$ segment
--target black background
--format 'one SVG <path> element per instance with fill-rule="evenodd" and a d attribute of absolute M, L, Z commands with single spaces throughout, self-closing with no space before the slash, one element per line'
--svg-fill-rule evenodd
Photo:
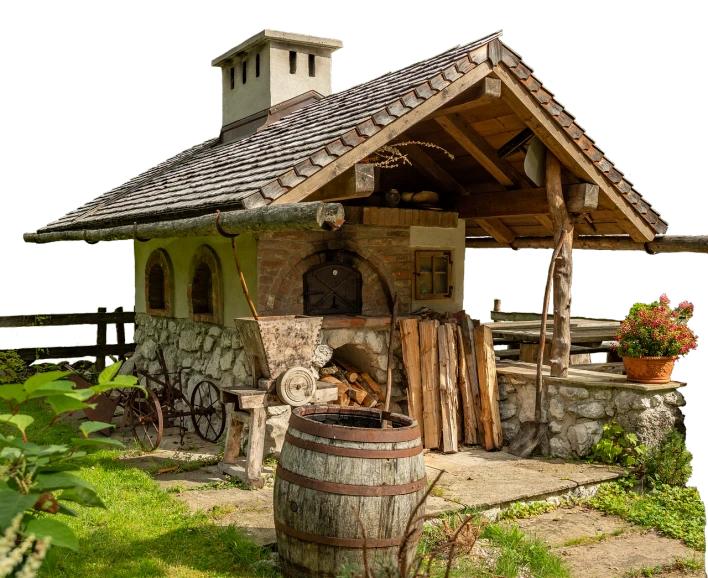
<path fill-rule="evenodd" d="M 87 180 L 92 175 L 100 182 L 150 151 L 156 159 L 181 137 L 216 135 L 217 76 L 207 62 L 244 33 L 252 33 L 261 27 L 236 18 L 228 28 L 222 25 L 230 19 L 200 14 L 180 23 L 146 15 L 92 22 L 64 19 L 59 27 L 50 13 L 6 57 L 12 90 L 6 91 L 5 184 L 0 216 L 3 264 L 0 285 L 0 312 L 71 310 L 85 304 L 121 304 L 129 302 L 129 246 L 25 246 L 16 234 L 39 225 L 40 215 L 54 215 L 78 200 L 81 191 L 97 190 Z M 386 17 L 357 22 L 353 16 L 334 17 L 327 23 L 299 22 L 297 31 L 341 30 L 347 43 L 347 55 L 336 57 L 337 89 L 348 81 L 362 81 L 386 65 L 399 66 L 448 46 L 449 39 L 470 40 L 472 32 L 503 28 L 512 47 L 526 50 L 527 62 L 545 72 L 552 71 L 553 86 L 564 88 L 604 146 L 627 167 L 640 167 L 642 188 L 658 208 L 686 232 L 705 232 L 703 192 L 692 180 L 698 166 L 682 132 L 690 121 L 689 104 L 681 105 L 690 94 L 690 86 L 671 81 L 687 75 L 688 59 L 680 58 L 683 39 L 664 35 L 665 22 L 645 20 L 637 27 L 598 11 L 571 18 L 559 11 L 556 21 L 545 10 L 535 18 L 514 13 L 493 18 L 471 15 L 467 9 L 462 17 L 440 26 L 406 16 L 405 23 Z M 655 295 L 659 288 L 679 288 L 682 295 L 693 293 L 698 307 L 697 325 L 703 338 L 701 302 L 705 263 L 700 257 L 578 254 L 576 269 L 584 275 L 577 283 L 576 312 L 621 314 L 634 297 Z M 487 311 L 490 295 L 503 295 L 506 304 L 536 303 L 543 283 L 544 257 L 529 257 L 530 252 L 502 257 L 477 253 L 473 256 L 474 311 Z M 681 367 L 694 367 L 700 379 L 704 376 L 703 361 L 685 360 Z M 702 387 L 697 410 L 702 421 Z"/>

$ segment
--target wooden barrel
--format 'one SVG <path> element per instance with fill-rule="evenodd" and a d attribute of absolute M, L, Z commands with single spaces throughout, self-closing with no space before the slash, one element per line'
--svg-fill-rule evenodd
<path fill-rule="evenodd" d="M 334 578 L 345 563 L 363 566 L 363 533 L 352 506 L 359 515 L 366 532 L 368 559 L 397 559 L 398 547 L 410 516 L 427 489 L 420 430 L 417 421 L 401 414 L 384 414 L 378 409 L 324 405 L 294 407 L 277 468 L 274 491 L 274 514 L 279 553 L 283 573 L 294 578 L 324 577 Z M 422 530 L 422 523 L 418 522 L 406 556 L 412 561 Z M 393 428 L 381 429 L 382 414 L 393 423 Z M 425 514 L 423 505 L 415 515 Z"/>

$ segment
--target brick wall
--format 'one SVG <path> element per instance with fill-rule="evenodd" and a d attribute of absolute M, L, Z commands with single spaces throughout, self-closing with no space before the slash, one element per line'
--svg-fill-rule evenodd
<path fill-rule="evenodd" d="M 413 255 L 410 245 L 410 229 L 405 227 L 346 224 L 337 232 L 297 232 L 260 234 L 258 241 L 258 269 L 259 309 L 270 315 L 303 314 L 303 275 L 312 266 L 330 260 L 341 261 L 357 268 L 362 274 L 362 298 L 364 315 L 388 315 L 393 292 L 397 292 L 399 297 L 399 314 L 410 313 L 412 291 Z"/>

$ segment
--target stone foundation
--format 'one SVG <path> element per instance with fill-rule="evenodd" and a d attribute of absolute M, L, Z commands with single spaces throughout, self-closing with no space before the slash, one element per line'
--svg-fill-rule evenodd
<path fill-rule="evenodd" d="M 683 395 L 676 389 L 684 384 L 674 383 L 658 386 L 628 383 L 625 377 L 587 372 L 575 371 L 571 370 L 571 378 L 545 378 L 548 394 L 543 401 L 542 421 L 548 424 L 548 435 L 541 448 L 543 454 L 564 458 L 585 456 L 601 438 L 604 424 L 614 420 L 627 431 L 636 433 L 641 443 L 652 447 L 660 442 L 666 430 L 672 428 L 683 429 L 683 415 L 680 409 L 685 403 Z M 535 369 L 530 365 L 524 368 L 499 365 L 497 372 L 499 389 L 500 413 L 505 443 L 510 443 L 516 436 L 523 422 L 534 421 L 535 399 Z"/>

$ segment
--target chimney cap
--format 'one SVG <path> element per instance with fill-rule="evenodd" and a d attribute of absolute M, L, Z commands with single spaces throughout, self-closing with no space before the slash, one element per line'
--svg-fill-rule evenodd
<path fill-rule="evenodd" d="M 339 40 L 271 30 L 266 29 L 260 32 L 211 61 L 212 66 L 221 66 L 239 53 L 265 42 L 274 40 L 303 46 L 328 49 L 333 52 L 343 47 L 343 43 Z"/>

